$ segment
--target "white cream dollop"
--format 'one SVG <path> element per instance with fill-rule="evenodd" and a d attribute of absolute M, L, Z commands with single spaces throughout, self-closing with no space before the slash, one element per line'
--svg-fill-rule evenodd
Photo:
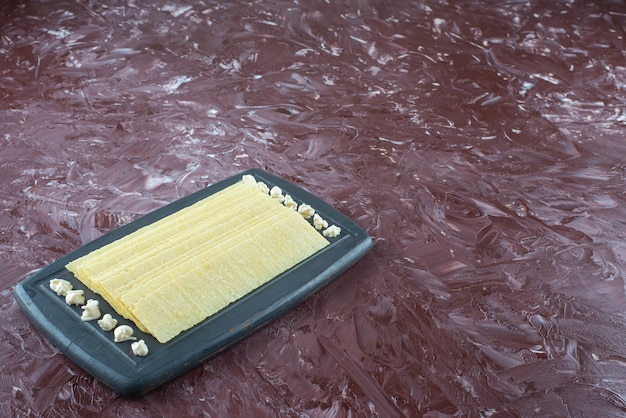
<path fill-rule="evenodd" d="M 50 280 L 50 287 L 57 295 L 62 296 L 66 296 L 68 291 L 72 290 L 73 288 L 72 284 L 68 281 L 63 279 L 55 278 L 54 278 Z"/>
<path fill-rule="evenodd" d="M 341 228 L 335 225 L 332 225 L 324 230 L 322 233 L 325 237 L 335 237 L 339 236 L 341 232 Z"/>
<path fill-rule="evenodd" d="M 89 321 L 94 320 L 100 318 L 101 314 L 99 307 L 99 302 L 93 299 L 89 299 L 85 305 L 80 308 L 84 310 L 81 316 L 81 321 Z"/>
<path fill-rule="evenodd" d="M 314 227 L 318 230 L 321 230 L 329 227 L 329 223 L 316 213 L 313 217 L 313 223 Z"/>
<path fill-rule="evenodd" d="M 263 182 L 257 182 L 257 188 L 264 193 L 269 193 L 269 187 Z"/>
<path fill-rule="evenodd" d="M 283 204 L 287 207 L 292 209 L 296 210 L 298 205 L 296 201 L 288 194 L 286 194 L 284 198 Z"/>
<path fill-rule="evenodd" d="M 114 329 L 117 325 L 118 321 L 111 316 L 111 315 L 107 313 L 98 322 L 98 326 L 105 331 L 110 331 Z"/>
<path fill-rule="evenodd" d="M 282 188 L 281 190 L 279 186 L 274 186 L 270 189 L 269 193 L 270 197 L 271 197 L 279 202 L 283 202 L 284 201 L 284 197 L 282 193 Z"/>
<path fill-rule="evenodd" d="M 307 219 L 314 215 L 315 211 L 310 205 L 306 204 L 301 204 L 298 208 L 298 212 L 306 219 Z"/>
<path fill-rule="evenodd" d="M 133 353 L 138 356 L 145 356 L 147 355 L 149 351 L 147 346 L 144 340 L 140 340 L 131 344 L 131 348 Z"/>
<path fill-rule="evenodd" d="M 115 342 L 119 342 L 131 340 L 136 340 L 137 338 L 133 336 L 133 330 L 130 326 L 126 325 L 121 325 L 114 329 L 114 340 Z"/>
<path fill-rule="evenodd" d="M 257 182 L 254 176 L 249 174 L 242 176 L 242 183 L 255 186 L 257 185 Z"/>
<path fill-rule="evenodd" d="M 83 305 L 85 302 L 85 297 L 83 296 L 84 292 L 83 290 L 69 290 L 66 295 L 65 298 L 65 302 L 69 305 Z"/>

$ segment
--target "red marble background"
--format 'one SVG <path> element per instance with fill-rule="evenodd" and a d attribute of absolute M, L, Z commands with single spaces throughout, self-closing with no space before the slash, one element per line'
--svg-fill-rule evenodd
<path fill-rule="evenodd" d="M 626 111 L 625 5 L 623 1 L 395 1 L 391 0 L 305 1 L 21 1 L 2 2 L 0 15 L 0 415 L 44 417 L 111 416 L 511 417 L 626 416 L 626 311 L 624 285 L 626 262 Z M 311 299 L 229 351 L 140 399 L 123 399 L 73 364 L 32 327 L 13 300 L 13 287 L 31 273 L 107 231 L 214 182 L 255 166 L 294 181 L 336 207 L 366 229 L 374 240 L 374 249 L 359 263 Z"/>

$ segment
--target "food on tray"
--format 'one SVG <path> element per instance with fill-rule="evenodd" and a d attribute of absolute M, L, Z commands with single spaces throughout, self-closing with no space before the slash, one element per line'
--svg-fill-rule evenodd
<path fill-rule="evenodd" d="M 112 330 L 116 327 L 118 323 L 117 319 L 114 319 L 111 314 L 106 313 L 98 322 L 98 326 L 105 331 L 110 331 Z"/>
<path fill-rule="evenodd" d="M 284 198 L 283 202 L 284 206 L 288 207 L 294 210 L 296 210 L 298 206 L 297 202 L 289 195 L 288 194 L 284 196 Z"/>
<path fill-rule="evenodd" d="M 341 232 L 341 228 L 335 225 L 332 225 L 325 229 L 324 230 L 322 234 L 326 237 L 335 237 L 339 236 Z"/>
<path fill-rule="evenodd" d="M 277 186 L 275 186 L 271 188 L 269 193 L 270 197 L 271 197 L 277 200 L 282 203 L 284 201 L 284 197 L 282 194 L 282 190 Z"/>
<path fill-rule="evenodd" d="M 314 215 L 315 211 L 310 205 L 306 204 L 301 204 L 297 209 L 300 214 L 305 218 L 307 219 Z"/>
<path fill-rule="evenodd" d="M 116 342 L 120 342 L 132 340 L 136 340 L 137 338 L 133 336 L 134 331 L 133 331 L 132 327 L 131 327 L 127 325 L 120 325 L 114 329 L 114 341 Z"/>
<path fill-rule="evenodd" d="M 314 227 L 318 230 L 320 230 L 328 228 L 328 222 L 316 213 L 313 217 L 313 223 Z"/>
<path fill-rule="evenodd" d="M 83 305 L 85 302 L 85 297 L 83 296 L 84 292 L 83 290 L 68 290 L 65 296 L 65 302 L 69 305 Z"/>
<path fill-rule="evenodd" d="M 144 340 L 138 340 L 140 341 L 133 342 L 131 345 L 131 349 L 133 353 L 134 354 L 138 356 L 145 356 L 148 354 L 149 350 Z"/>
<path fill-rule="evenodd" d="M 99 307 L 99 301 L 92 299 L 88 299 L 85 305 L 81 306 L 81 308 L 83 311 L 81 318 L 82 321 L 89 321 L 94 320 L 100 318 L 101 314 Z"/>
<path fill-rule="evenodd" d="M 63 279 L 55 278 L 54 278 L 50 280 L 50 287 L 57 295 L 62 296 L 66 296 L 68 291 L 72 290 L 73 288 L 72 284 L 68 281 Z"/>
<path fill-rule="evenodd" d="M 301 204 L 298 210 L 283 204 L 285 200 L 280 189 L 275 187 L 270 190 L 266 184 L 258 182 L 251 176 L 245 176 L 241 181 L 171 215 L 161 219 L 71 262 L 66 266 L 80 281 L 99 294 L 121 315 L 133 321 L 140 329 L 151 334 L 161 343 L 165 343 L 183 331 L 190 328 L 329 245 L 329 241 L 307 221 L 316 212 L 309 205 Z"/>

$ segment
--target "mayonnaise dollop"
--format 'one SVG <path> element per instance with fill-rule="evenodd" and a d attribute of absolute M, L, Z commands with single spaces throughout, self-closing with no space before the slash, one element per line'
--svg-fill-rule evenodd
<path fill-rule="evenodd" d="M 329 227 L 329 223 L 316 213 L 313 217 L 313 223 L 314 227 L 318 230 L 321 230 Z"/>
<path fill-rule="evenodd" d="M 255 186 L 257 185 L 257 182 L 254 176 L 249 174 L 247 175 L 243 175 L 242 178 L 242 183 Z"/>
<path fill-rule="evenodd" d="M 68 281 L 63 279 L 55 278 L 50 280 L 50 287 L 57 295 L 62 296 L 66 296 L 68 291 L 72 290 L 73 288 L 72 284 Z"/>
<path fill-rule="evenodd" d="M 306 204 L 301 204 L 298 208 L 298 212 L 306 219 L 307 219 L 314 215 L 315 211 L 310 205 Z"/>
<path fill-rule="evenodd" d="M 287 207 L 292 209 L 296 210 L 298 205 L 296 201 L 288 194 L 286 194 L 284 198 L 283 204 Z"/>
<path fill-rule="evenodd" d="M 81 321 L 89 321 L 94 320 L 100 318 L 101 314 L 99 307 L 99 302 L 93 299 L 89 299 L 85 305 L 80 308 L 84 310 L 81 316 Z"/>
<path fill-rule="evenodd" d="M 98 326 L 105 331 L 110 331 L 114 329 L 117 325 L 118 321 L 111 316 L 111 315 L 107 313 L 98 322 Z"/>
<path fill-rule="evenodd" d="M 133 330 L 130 326 L 126 325 L 121 325 L 114 329 L 114 340 L 115 342 L 119 342 L 131 340 L 136 340 L 137 338 L 133 336 Z"/>
<path fill-rule="evenodd" d="M 257 188 L 264 193 L 269 193 L 269 187 L 263 182 L 257 182 Z"/>
<path fill-rule="evenodd" d="M 335 225 L 332 225 L 325 229 L 322 233 L 325 237 L 335 237 L 339 236 L 341 232 L 341 228 Z"/>
<path fill-rule="evenodd" d="M 69 290 L 66 295 L 65 298 L 65 302 L 69 305 L 83 305 L 85 302 L 85 297 L 83 296 L 84 292 L 83 290 Z"/>
<path fill-rule="evenodd" d="M 147 346 L 143 339 L 138 341 L 131 344 L 131 348 L 133 353 L 138 356 L 145 356 L 147 355 L 149 351 Z"/>
<path fill-rule="evenodd" d="M 269 193 L 272 198 L 280 202 L 282 202 L 284 201 L 284 197 L 282 193 L 282 189 L 279 189 L 281 188 L 277 186 L 273 186 L 270 190 L 270 192 Z"/>

